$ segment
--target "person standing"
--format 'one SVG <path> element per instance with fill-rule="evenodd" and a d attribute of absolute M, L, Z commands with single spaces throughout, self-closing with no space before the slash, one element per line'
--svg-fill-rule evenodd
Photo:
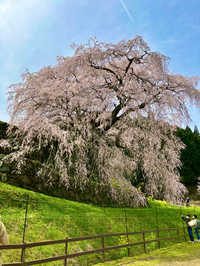
<path fill-rule="evenodd" d="M 0 242 L 3 246 L 4 245 L 8 244 L 9 239 L 8 235 L 6 231 L 6 229 L 2 221 L 1 220 L 1 215 L 0 217 Z M 0 266 L 2 266 L 2 262 L 1 253 L 0 251 Z"/>
<path fill-rule="evenodd" d="M 198 231 L 198 230 L 200 226 L 200 221 L 198 220 L 197 219 L 197 215 L 193 215 L 193 217 L 197 222 L 197 226 L 195 228 L 195 233 L 197 237 L 197 241 L 200 241 L 200 237 Z"/>
<path fill-rule="evenodd" d="M 188 222 L 192 221 L 191 220 L 189 213 L 185 218 L 183 215 L 181 215 L 182 219 L 186 222 L 187 226 L 188 233 L 192 244 L 193 242 L 194 244 L 194 238 L 192 232 L 192 227 L 189 226 Z"/>
<path fill-rule="evenodd" d="M 181 202 L 182 206 L 184 206 L 184 202 L 183 198 L 181 198 Z"/>
<path fill-rule="evenodd" d="M 186 207 L 189 207 L 189 201 L 190 203 L 188 196 L 186 199 Z"/>

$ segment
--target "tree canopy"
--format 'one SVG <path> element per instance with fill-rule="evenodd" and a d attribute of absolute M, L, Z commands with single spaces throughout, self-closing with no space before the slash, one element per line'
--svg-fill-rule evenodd
<path fill-rule="evenodd" d="M 70 57 L 58 56 L 56 65 L 45 67 L 35 73 L 31 73 L 27 70 L 22 76 L 22 82 L 9 86 L 8 109 L 11 119 L 9 124 L 19 127 L 15 132 L 16 136 L 22 135 L 21 141 L 12 142 L 16 150 L 4 160 L 17 160 L 19 169 L 24 162 L 28 153 L 47 149 L 47 156 L 38 174 L 42 175 L 48 174 L 51 183 L 53 177 L 52 170 L 60 175 L 60 181 L 68 185 L 69 176 L 73 176 L 82 187 L 91 180 L 111 185 L 116 183 L 125 188 L 132 190 L 140 201 L 144 201 L 143 195 L 134 186 L 140 186 L 142 192 L 154 197 L 173 200 L 182 196 L 186 189 L 180 182 L 180 176 L 177 170 L 181 163 L 179 158 L 181 150 L 184 146 L 177 137 L 173 135 L 173 125 L 188 123 L 190 119 L 188 104 L 193 104 L 200 108 L 200 92 L 196 89 L 199 79 L 198 77 L 187 77 L 177 74 L 168 72 L 169 58 L 157 52 L 152 52 L 140 35 L 130 40 L 122 40 L 117 44 L 103 43 L 94 38 L 84 45 L 78 45 L 72 44 L 71 48 L 75 50 L 74 55 Z M 9 145 L 5 140 L 0 144 L 4 146 Z"/>

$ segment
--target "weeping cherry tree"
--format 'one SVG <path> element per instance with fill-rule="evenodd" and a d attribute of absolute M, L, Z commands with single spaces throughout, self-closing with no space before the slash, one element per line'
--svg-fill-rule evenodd
<path fill-rule="evenodd" d="M 8 111 L 11 117 L 9 132 L 13 132 L 12 127 L 16 125 L 15 135 L 12 139 L 13 152 L 2 159 L 8 162 L 17 161 L 17 172 L 26 162 L 27 154 L 47 150 L 47 155 L 38 172 L 41 177 L 45 175 L 49 175 L 49 183 L 53 182 L 53 172 L 59 174 L 61 183 L 68 187 L 69 179 L 72 175 L 82 190 L 88 183 L 93 181 L 110 185 L 113 197 L 116 197 L 114 184 L 132 192 L 136 199 L 135 204 L 142 204 L 146 201 L 144 195 L 150 195 L 155 198 L 175 200 L 180 199 L 187 190 L 180 182 L 178 167 L 181 167 L 180 152 L 184 147 L 183 143 L 173 133 L 177 125 L 188 124 L 191 120 L 187 106 L 192 105 L 200 106 L 200 93 L 197 87 L 199 77 L 187 77 L 168 71 L 169 58 L 157 52 L 152 52 L 140 35 L 131 40 L 122 40 L 117 44 L 103 43 L 94 38 L 84 45 L 70 45 L 75 52 L 72 57 L 58 56 L 56 66 L 47 66 L 35 73 L 25 72 L 20 83 L 9 86 L 8 91 Z M 11 144 L 5 140 L 0 145 L 6 147 Z"/>

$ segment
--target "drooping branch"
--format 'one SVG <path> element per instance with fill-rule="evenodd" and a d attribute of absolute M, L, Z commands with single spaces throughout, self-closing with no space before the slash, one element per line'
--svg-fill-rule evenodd
<path fill-rule="evenodd" d="M 73 173 L 82 188 L 92 179 L 112 186 L 112 178 L 118 185 L 129 189 L 139 198 L 137 190 L 132 186 L 131 178 L 136 178 L 137 165 L 140 164 L 140 172 L 145 182 L 145 191 L 155 197 L 170 195 L 171 199 L 179 198 L 185 193 L 176 170 L 180 165 L 179 152 L 183 147 L 179 139 L 175 138 L 171 132 L 171 120 L 175 123 L 186 122 L 189 117 L 187 102 L 194 103 L 198 108 L 200 104 L 200 92 L 196 89 L 198 78 L 190 78 L 168 73 L 167 67 L 169 59 L 157 52 L 153 54 L 140 35 L 131 40 L 123 40 L 116 44 L 108 44 L 99 42 L 95 39 L 91 39 L 87 45 L 73 46 L 76 50 L 73 57 L 59 57 L 58 62 L 55 66 L 44 68 L 32 74 L 27 71 L 23 76 L 23 82 L 9 86 L 9 109 L 12 123 L 20 127 L 16 134 L 21 135 L 21 143 L 15 143 L 18 148 L 10 157 L 11 160 L 16 160 L 19 167 L 23 164 L 27 151 L 39 151 L 47 147 L 51 147 L 51 153 L 38 174 L 43 175 L 48 173 L 52 180 L 51 170 L 58 172 L 61 179 L 67 186 L 70 173 L 69 166 L 73 165 Z M 33 146 L 35 138 L 40 145 Z M 95 168 L 96 177 L 91 171 Z"/>

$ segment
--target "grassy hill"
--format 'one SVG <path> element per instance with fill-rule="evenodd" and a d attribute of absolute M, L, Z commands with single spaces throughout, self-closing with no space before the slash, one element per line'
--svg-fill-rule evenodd
<path fill-rule="evenodd" d="M 0 182 L 0 213 L 3 221 L 6 226 L 10 239 L 10 244 L 15 244 L 22 243 L 24 238 L 27 243 L 39 241 L 60 239 L 101 234 L 126 232 L 156 229 L 172 228 L 184 226 L 180 215 L 189 213 L 190 215 L 197 214 L 200 218 L 200 208 L 194 206 L 187 208 L 179 208 L 165 202 L 149 200 L 149 208 L 129 208 L 105 207 L 83 204 L 40 194 L 8 185 Z M 29 249 L 26 255 L 27 260 L 33 260 L 53 256 L 64 255 L 64 247 L 65 248 L 63 244 Z M 73 253 L 101 247 L 101 239 L 85 241 L 69 244 L 69 253 Z M 102 261 L 102 254 L 92 254 L 94 255 L 83 256 L 76 259 L 69 259 L 68 265 L 93 265 Z M 15 250 L 13 251 L 3 251 L 3 262 L 20 262 L 21 250 Z M 106 261 L 115 260 L 127 256 L 127 251 L 125 248 L 106 252 Z M 105 239 L 105 246 L 117 245 L 124 242 L 123 238 L 115 237 Z M 143 246 L 130 247 L 131 256 L 137 255 L 143 252 Z M 178 242 L 178 239 L 161 242 L 161 248 Z M 156 243 L 151 243 L 147 245 L 147 250 L 151 251 L 158 248 Z M 142 241 L 141 235 L 130 236 L 130 241 Z M 63 265 L 63 262 L 55 262 L 43 264 L 50 266 Z M 156 238 L 156 234 L 150 234 L 145 237 L 149 239 Z M 24 234 L 24 227 L 26 211 L 27 210 L 26 228 Z M 167 232 L 161 232 L 160 237 L 167 237 Z M 169 235 L 174 234 L 172 231 Z"/>

